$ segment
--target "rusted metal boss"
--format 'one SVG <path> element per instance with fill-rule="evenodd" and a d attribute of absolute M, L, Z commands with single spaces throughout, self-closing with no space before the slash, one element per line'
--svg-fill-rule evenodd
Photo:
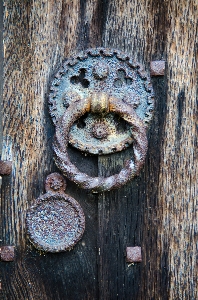
<path fill-rule="evenodd" d="M 79 203 L 73 198 L 64 193 L 66 186 L 65 180 L 59 173 L 52 173 L 47 177 L 45 186 L 47 193 L 38 198 L 33 206 L 28 211 L 26 219 L 27 231 L 30 241 L 37 249 L 48 252 L 59 252 L 69 250 L 81 239 L 85 228 L 85 219 L 83 211 Z"/>

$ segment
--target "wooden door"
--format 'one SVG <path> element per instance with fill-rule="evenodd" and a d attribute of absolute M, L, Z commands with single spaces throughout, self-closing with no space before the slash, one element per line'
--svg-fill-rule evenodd
<path fill-rule="evenodd" d="M 0 262 L 1 278 L 1 299 L 31 299 L 35 300 L 66 299 L 175 299 L 198 299 L 197 287 L 196 244 L 197 240 L 196 179 L 197 172 L 196 143 L 197 48 L 197 23 L 198 9 L 196 0 L 182 1 L 143 0 L 139 1 L 119 0 L 66 0 L 18 1 L 4 0 L 3 5 L 3 46 L 4 60 L 2 114 L 2 160 L 12 160 L 12 175 L 3 177 L 1 189 L 1 245 L 15 245 L 16 255 L 14 262 Z M 86 220 L 86 229 L 82 239 L 71 251 L 54 254 L 39 252 L 31 245 L 26 236 L 25 218 L 27 210 L 39 195 L 45 193 L 44 182 L 47 175 L 58 170 L 54 164 L 52 146 L 54 127 L 48 114 L 47 95 L 51 78 L 63 59 L 80 50 L 99 46 L 113 48 L 126 52 L 132 57 L 144 65 L 148 73 L 151 60 L 166 60 L 166 71 L 164 76 L 151 78 L 155 94 L 155 112 L 148 134 L 149 146 L 145 164 L 139 176 L 120 189 L 104 193 L 94 194 L 78 188 L 74 183 L 68 182 L 67 193 L 76 199 L 81 205 L 84 211 Z M 85 171 L 93 176 L 100 175 L 106 176 L 109 170 L 115 172 L 118 161 L 122 162 L 127 154 L 122 152 L 116 154 L 98 157 L 85 157 L 75 149 L 71 151 L 77 165 L 81 165 Z M 142 246 L 142 263 L 128 264 L 125 258 L 126 246 Z"/>

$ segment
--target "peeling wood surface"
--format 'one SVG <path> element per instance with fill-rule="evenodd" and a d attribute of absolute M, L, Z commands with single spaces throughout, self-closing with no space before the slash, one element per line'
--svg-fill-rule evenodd
<path fill-rule="evenodd" d="M 16 246 L 16 261 L 12 263 L 1 262 L 1 287 L 0 294 L 3 299 L 160 299 L 198 299 L 196 258 L 197 212 L 196 207 L 197 199 L 196 117 L 197 77 L 197 21 L 198 13 L 196 1 L 156 1 L 152 0 L 136 1 L 99 1 L 94 0 L 80 1 L 24 1 L 18 2 L 7 0 L 4 4 L 4 64 L 3 135 L 2 160 L 13 160 L 12 175 L 4 177 L 1 192 L 2 244 Z M 86 219 L 86 230 L 82 240 L 72 251 L 58 254 L 46 254 L 37 252 L 26 239 L 25 219 L 26 211 L 40 194 L 44 193 L 44 182 L 47 175 L 57 170 L 53 162 L 52 143 L 54 129 L 48 113 L 46 96 L 51 77 L 63 59 L 82 49 L 96 46 L 110 47 L 125 51 L 145 65 L 148 72 L 150 60 L 166 59 L 166 71 L 164 77 L 153 77 L 152 81 L 156 97 L 156 111 L 148 134 L 149 140 L 149 149 L 145 165 L 139 176 L 129 184 L 119 190 L 96 195 L 80 190 L 72 183 L 68 183 L 67 193 L 76 199 L 83 208 Z M 98 158 L 85 156 L 70 148 L 72 162 L 92 176 L 100 175 L 109 176 L 109 172 L 114 173 L 128 156 L 129 151 Z M 126 246 L 142 246 L 142 263 L 129 266 L 125 261 Z"/>

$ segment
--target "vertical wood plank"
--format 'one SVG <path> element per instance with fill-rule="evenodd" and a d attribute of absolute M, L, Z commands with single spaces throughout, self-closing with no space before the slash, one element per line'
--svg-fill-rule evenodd
<path fill-rule="evenodd" d="M 96 248 L 97 236 L 92 233 L 97 231 L 97 198 L 85 191 L 81 191 L 73 184 L 69 182 L 67 192 L 80 202 L 86 216 L 86 229 L 83 238 L 73 251 L 55 255 L 40 253 L 33 248 L 28 241 L 26 236 L 25 219 L 27 210 L 41 193 L 45 193 L 44 182 L 47 175 L 54 171 L 58 171 L 55 166 L 53 160 L 52 144 L 54 128 L 48 114 L 47 95 L 50 80 L 54 72 L 60 65 L 63 59 L 72 55 L 73 51 L 78 51 L 87 45 L 85 34 L 81 35 L 84 17 L 89 30 L 93 21 L 97 32 L 98 12 L 99 4 L 91 0 L 86 11 L 82 11 L 83 2 L 78 0 L 72 1 L 29 1 L 15 2 L 8 0 L 4 2 L 4 51 L 5 55 L 4 66 L 3 134 L 4 138 L 3 156 L 8 156 L 8 152 L 13 156 L 13 175 L 4 180 L 1 194 L 3 234 L 3 244 L 13 244 L 16 248 L 16 260 L 12 263 L 2 265 L 2 286 L 1 295 L 3 299 L 92 299 L 97 298 L 97 265 Z M 90 161 L 83 163 L 87 160 L 74 151 L 71 155 L 77 164 L 84 166 L 96 176 L 97 172 L 97 163 L 95 168 Z"/>
<path fill-rule="evenodd" d="M 197 278 L 198 272 L 196 259 L 197 247 L 197 222 L 198 218 L 197 209 L 197 180 L 198 176 L 197 169 L 197 133 L 196 129 L 197 119 L 197 106 L 196 102 L 197 96 L 197 44 L 198 40 L 197 35 L 197 27 L 198 5 L 197 1 L 175 1 L 169 3 L 168 8 L 169 16 L 171 13 L 170 26 L 167 30 L 167 82 L 168 86 L 167 103 L 167 111 L 164 132 L 164 141 L 162 151 L 162 157 L 160 169 L 159 194 L 159 199 L 162 204 L 162 209 L 159 211 L 163 230 L 159 235 L 158 245 L 162 250 L 166 244 L 168 246 L 167 257 L 167 263 L 169 271 L 169 299 L 198 299 Z"/>
<path fill-rule="evenodd" d="M 100 286 L 100 300 L 106 296 L 112 299 L 152 299 L 153 290 L 156 297 L 160 297 L 162 290 L 164 295 L 167 293 L 167 280 L 162 279 L 160 270 L 156 268 L 156 256 L 158 252 L 157 244 L 158 230 L 156 226 L 156 220 L 158 205 L 157 197 L 158 195 L 158 182 L 160 158 L 160 149 L 163 132 L 164 119 L 163 115 L 165 111 L 166 103 L 166 87 L 163 78 L 153 81 L 156 105 L 155 114 L 148 136 L 149 140 L 149 146 L 147 158 L 143 169 L 139 177 L 135 179 L 127 186 L 117 191 L 111 192 L 107 195 L 105 194 L 99 197 L 99 215 L 101 230 L 100 244 L 102 249 L 100 261 L 101 271 L 99 271 L 101 277 Z M 166 5 L 160 1 L 108 1 L 108 8 L 107 17 L 103 39 L 103 43 L 105 47 L 117 48 L 126 52 L 132 57 L 145 65 L 145 69 L 149 72 L 149 62 L 153 59 L 165 59 L 166 25 Z M 142 246 L 143 263 L 128 266 L 125 260 L 125 256 L 126 246 Z M 108 171 L 126 159 L 126 154 L 121 154 L 117 157 L 103 157 L 99 159 L 99 165 L 105 166 L 100 169 L 101 175 L 107 176 Z M 111 237 L 112 231 L 112 226 L 117 228 L 115 235 Z M 110 235 L 104 244 L 103 238 Z M 104 222 L 105 216 L 109 222 Z M 116 212 L 113 216 L 112 211 Z M 107 218 L 108 214 L 112 217 Z M 110 203 L 109 207 L 106 203 Z"/>
<path fill-rule="evenodd" d="M 3 89 L 3 3 L 1 0 L 0 5 L 0 153 L 1 155 L 2 145 L 2 107 Z"/>
<path fill-rule="evenodd" d="M 133 181 L 130 187 L 126 188 L 127 192 L 131 188 L 128 199 L 124 202 L 125 189 L 99 196 L 99 220 L 101 235 L 99 242 L 100 246 L 101 286 L 101 299 L 106 295 L 111 298 L 125 299 L 128 297 L 134 299 L 197 299 L 197 291 L 194 281 L 197 275 L 195 264 L 196 243 L 194 233 L 196 229 L 196 223 L 195 204 L 197 200 L 195 193 L 196 189 L 196 169 L 193 165 L 195 161 L 195 107 L 197 74 L 196 69 L 196 26 L 197 6 L 195 1 L 186 2 L 175 1 L 171 2 L 157 1 L 108 1 L 108 9 L 103 40 L 103 46 L 117 48 L 125 51 L 148 67 L 149 61 L 153 59 L 167 59 L 167 74 L 164 79 L 152 78 L 156 97 L 156 111 L 149 135 L 149 148 L 145 166 L 139 178 Z M 135 269 L 129 275 L 122 254 L 128 241 L 133 246 L 140 244 L 143 254 L 143 261 L 139 268 L 138 274 Z M 116 157 L 102 157 L 99 161 L 101 175 L 107 176 L 109 170 L 120 160 Z M 111 236 L 112 228 L 119 222 L 119 228 L 114 237 Z M 131 209 L 132 219 L 126 224 L 126 219 Z M 126 231 L 127 225 L 132 231 L 133 240 Z M 136 207 L 141 218 L 136 218 Z M 119 285 L 119 280 L 124 284 L 123 290 Z M 139 185 L 135 187 L 136 180 L 139 180 Z M 121 209 L 120 198 L 123 205 Z M 112 211 L 117 213 L 111 215 Z M 106 241 L 102 240 L 107 236 Z M 135 273 L 135 282 L 133 277 Z"/>

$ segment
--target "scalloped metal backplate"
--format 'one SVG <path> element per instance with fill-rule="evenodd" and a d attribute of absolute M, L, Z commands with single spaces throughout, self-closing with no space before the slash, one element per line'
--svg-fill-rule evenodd
<path fill-rule="evenodd" d="M 139 117 L 143 120 L 146 127 L 147 127 L 152 118 L 154 106 L 154 98 L 153 91 L 148 74 L 145 72 L 140 64 L 135 62 L 127 55 L 116 50 L 112 50 L 101 48 L 89 49 L 64 62 L 62 66 L 57 73 L 50 87 L 49 100 L 49 111 L 55 126 L 71 103 L 77 99 L 82 98 L 90 97 L 92 93 L 104 93 L 122 99 L 124 102 L 133 107 Z M 133 141 L 132 134 L 132 130 L 127 123 L 117 116 L 111 113 L 106 115 L 94 114 L 90 113 L 80 118 L 71 128 L 69 138 L 70 144 L 80 150 L 93 154 L 105 154 L 120 151 L 128 147 Z M 104 130 L 99 131 L 99 124 L 108 132 L 104 134 Z M 97 129 L 94 127 L 97 123 Z"/>

